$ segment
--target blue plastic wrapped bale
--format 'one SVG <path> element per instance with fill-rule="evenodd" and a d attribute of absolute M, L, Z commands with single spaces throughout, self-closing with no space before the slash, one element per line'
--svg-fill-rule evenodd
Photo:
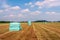
<path fill-rule="evenodd" d="M 28 21 L 28 25 L 30 26 L 31 25 L 31 21 Z"/>
<path fill-rule="evenodd" d="M 14 23 L 10 23 L 9 31 L 17 31 L 21 30 L 21 26 L 20 23 L 12 22 Z"/>

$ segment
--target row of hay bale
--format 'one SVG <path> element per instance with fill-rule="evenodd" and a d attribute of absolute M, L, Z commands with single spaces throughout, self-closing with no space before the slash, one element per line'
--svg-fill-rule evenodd
<path fill-rule="evenodd" d="M 10 24 L 9 31 L 18 31 L 22 29 L 21 24 L 18 22 L 11 22 Z M 28 25 L 30 26 L 31 25 L 31 21 L 28 21 Z"/>

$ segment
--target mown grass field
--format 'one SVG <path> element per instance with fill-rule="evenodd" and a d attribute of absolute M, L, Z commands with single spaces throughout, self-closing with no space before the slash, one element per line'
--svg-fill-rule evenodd
<path fill-rule="evenodd" d="M 44 23 L 40 22 L 38 23 L 32 23 L 32 25 L 30 26 L 26 23 L 21 23 L 22 30 L 14 32 L 10 32 L 9 29 L 9 23 L 0 23 L 0 40 L 60 40 L 60 23 L 56 22 L 52 23 L 54 22 L 44 22 L 46 23 L 42 22 Z"/>

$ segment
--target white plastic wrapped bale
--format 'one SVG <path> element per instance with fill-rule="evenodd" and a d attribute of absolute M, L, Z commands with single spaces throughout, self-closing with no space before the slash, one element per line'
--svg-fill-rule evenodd
<path fill-rule="evenodd" d="M 13 23 L 10 23 L 9 31 L 18 31 L 22 29 L 20 23 L 16 22 L 11 22 Z"/>
<path fill-rule="evenodd" d="M 31 25 L 31 21 L 28 21 L 28 25 L 30 26 Z"/>

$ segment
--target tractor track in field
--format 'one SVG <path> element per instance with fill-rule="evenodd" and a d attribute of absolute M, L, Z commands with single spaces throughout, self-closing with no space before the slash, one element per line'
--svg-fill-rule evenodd
<path fill-rule="evenodd" d="M 22 28 L 22 30 L 18 31 L 14 32 L 16 31 L 12 32 L 9 32 L 9 31 L 2 34 L 0 34 L 0 40 L 60 40 L 60 30 L 59 32 L 60 28 L 59 27 L 55 27 L 60 25 L 56 25 L 56 26 L 52 23 L 53 24 L 49 24 L 39 23 L 32 23 L 31 27 L 30 25 L 29 27 L 26 22 L 26 24 L 22 23 L 24 24 L 21 24 Z M 7 27 L 4 28 L 6 29 Z M 1 24 L 1 26 L 2 26 L 2 25 Z M 4 26 L 4 25 L 3 24 L 3 26 Z M 7 29 L 7 30 L 8 30 L 9 29 Z"/>
<path fill-rule="evenodd" d="M 34 28 L 35 26 L 35 30 L 37 30 L 36 35 L 38 38 L 38 40 L 50 40 L 52 39 L 48 37 L 50 36 L 39 26 L 39 28 L 35 23 Z"/>
<path fill-rule="evenodd" d="M 60 40 L 60 33 L 59 32 L 56 32 L 57 30 L 55 30 L 55 29 L 53 30 L 53 27 L 50 28 L 50 26 L 47 26 L 42 24 L 34 24 L 34 26 L 33 27 L 35 28 L 36 31 L 36 34 L 39 39 L 38 40 Z M 42 38 L 40 39 L 40 38 Z M 42 37 L 43 36 L 43 37 Z M 45 38 L 45 39 L 44 39 Z"/>
<path fill-rule="evenodd" d="M 57 28 L 57 26 L 56 27 L 52 25 L 45 25 L 45 27 L 47 27 L 49 29 L 53 30 L 52 30 L 57 32 L 60 33 L 60 31 L 57 30 L 60 30 L 59 28 Z M 44 26 L 44 25 L 43 25 Z M 47 27 L 48 26 L 48 27 Z"/>
<path fill-rule="evenodd" d="M 44 25 L 46 26 L 42 25 L 44 26 L 40 27 L 50 32 L 51 33 L 53 33 L 59 36 L 60 38 L 60 30 L 59 32 L 57 28 L 50 27 L 52 26 L 48 26 Z"/>
<path fill-rule="evenodd" d="M 1 40 L 37 40 L 37 38 L 34 32 L 34 30 L 32 29 L 32 27 L 28 27 L 28 26 L 22 27 L 26 29 L 21 30 L 17 32 L 8 32 L 1 35 L 1 37 L 0 38 Z M 26 28 L 25 27 L 26 27 Z"/>
<path fill-rule="evenodd" d="M 60 33 L 56 32 L 55 28 L 54 30 L 50 30 L 54 27 L 52 27 L 48 29 L 47 27 L 51 27 L 49 26 L 46 27 L 46 24 L 43 28 L 43 26 L 41 27 L 45 32 L 46 30 L 46 32 L 52 40 L 60 40 Z"/>

